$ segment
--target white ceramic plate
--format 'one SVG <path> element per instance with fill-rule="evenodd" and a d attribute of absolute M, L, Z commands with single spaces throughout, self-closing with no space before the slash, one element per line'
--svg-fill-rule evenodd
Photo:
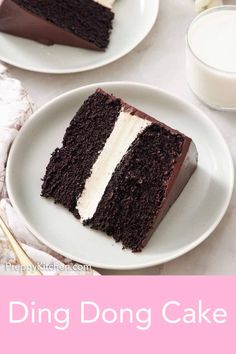
<path fill-rule="evenodd" d="M 141 268 L 156 265 L 173 259 L 185 253 L 200 244 L 215 228 L 222 218 L 228 206 L 231 197 L 234 179 L 234 175 L 232 159 L 223 137 L 208 117 L 196 108 L 178 98 L 158 89 L 149 86 L 133 83 L 121 83 L 103 83 L 87 86 L 70 92 L 54 100 L 39 110 L 26 124 L 19 134 L 12 147 L 7 167 L 7 185 L 10 198 L 14 206 L 25 222 L 26 226 L 44 243 L 58 252 L 77 261 L 101 268 L 120 269 L 130 269 Z M 162 121 L 192 137 L 196 144 L 199 154 L 199 165 L 197 170 L 181 195 L 158 228 L 143 252 L 134 254 L 127 250 L 122 250 L 121 244 L 116 244 L 112 239 L 101 233 L 82 226 L 68 211 L 50 201 L 40 197 L 41 181 L 51 154 L 56 147 L 60 146 L 65 130 L 76 111 L 86 98 L 96 90 L 97 86 L 103 88 Z"/>
<path fill-rule="evenodd" d="M 46 46 L 33 41 L 20 38 L 2 33 L 0 33 L 0 60 L 20 68 L 37 72 L 61 74 L 66 73 L 80 72 L 100 67 L 116 60 L 127 54 L 139 44 L 147 35 L 153 26 L 156 20 L 159 8 L 159 0 L 117 0 L 114 6 L 115 17 L 114 26 L 109 47 L 105 53 L 97 52 L 89 50 L 58 45 L 50 46 Z"/>

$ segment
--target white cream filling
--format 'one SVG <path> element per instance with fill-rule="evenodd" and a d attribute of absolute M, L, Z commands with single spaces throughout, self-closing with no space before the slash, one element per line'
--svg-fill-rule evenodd
<path fill-rule="evenodd" d="M 130 146 L 141 132 L 152 123 L 149 121 L 131 114 L 127 112 L 121 111 L 113 130 L 106 142 L 104 147 L 93 166 L 90 177 L 86 180 L 85 187 L 77 202 L 77 208 L 82 220 L 83 221 L 92 218 L 95 212 L 116 167 L 126 153 Z"/>
<path fill-rule="evenodd" d="M 102 5 L 109 8 L 112 8 L 113 4 L 114 4 L 115 0 L 95 0 L 93 1 L 97 2 Z"/>

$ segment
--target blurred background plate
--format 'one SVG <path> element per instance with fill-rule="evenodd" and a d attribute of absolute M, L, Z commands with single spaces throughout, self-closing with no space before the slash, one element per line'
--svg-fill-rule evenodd
<path fill-rule="evenodd" d="M 58 45 L 48 46 L 26 39 L 20 38 L 10 35 L 4 33 L 0 33 L 0 60 L 20 68 L 36 72 L 60 74 L 80 72 L 100 67 L 112 62 L 124 56 L 137 46 L 147 35 L 155 23 L 159 9 L 159 0 L 116 0 L 113 10 L 115 13 L 114 27 L 111 36 L 111 42 L 106 52 L 98 52 L 84 49 Z"/>

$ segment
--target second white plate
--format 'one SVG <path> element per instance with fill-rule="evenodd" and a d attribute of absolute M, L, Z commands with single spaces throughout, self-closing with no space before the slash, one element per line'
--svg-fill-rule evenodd
<path fill-rule="evenodd" d="M 156 265 L 173 259 L 187 252 L 197 246 L 210 235 L 222 218 L 228 206 L 232 193 L 234 178 L 234 173 L 232 159 L 223 137 L 209 118 L 195 107 L 168 93 L 149 86 L 133 83 L 101 83 L 88 86 L 72 91 L 54 100 L 39 110 L 25 125 L 16 139 L 11 149 L 7 167 L 7 188 L 13 205 L 25 222 L 26 226 L 44 243 L 59 253 L 82 263 L 86 263 L 100 268 L 121 269 L 130 269 L 141 268 Z M 82 226 L 67 210 L 51 201 L 40 197 L 42 179 L 52 151 L 60 145 L 66 128 L 79 107 L 88 96 L 94 92 L 98 86 L 122 98 L 131 104 L 191 137 L 196 144 L 199 155 L 199 161 L 198 168 L 181 195 L 172 207 L 152 237 L 146 248 L 140 253 L 133 254 L 128 250 L 122 250 L 121 244 L 116 244 L 113 239 L 101 233 Z"/>
<path fill-rule="evenodd" d="M 0 60 L 12 65 L 28 70 L 38 72 L 60 74 L 80 72 L 100 67 L 112 62 L 120 58 L 128 53 L 138 45 L 147 35 L 155 23 L 158 14 L 159 6 L 159 0 L 117 0 L 114 6 L 115 17 L 113 30 L 111 36 L 111 42 L 106 52 L 98 52 L 89 50 L 58 45 L 48 46 L 29 40 L 2 33 L 0 33 Z"/>

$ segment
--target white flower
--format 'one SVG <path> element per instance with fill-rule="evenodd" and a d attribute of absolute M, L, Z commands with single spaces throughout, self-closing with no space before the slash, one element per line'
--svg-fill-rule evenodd
<path fill-rule="evenodd" d="M 195 3 L 196 11 L 199 12 L 200 12 L 210 7 L 223 5 L 223 1 L 221 0 L 196 0 Z"/>

